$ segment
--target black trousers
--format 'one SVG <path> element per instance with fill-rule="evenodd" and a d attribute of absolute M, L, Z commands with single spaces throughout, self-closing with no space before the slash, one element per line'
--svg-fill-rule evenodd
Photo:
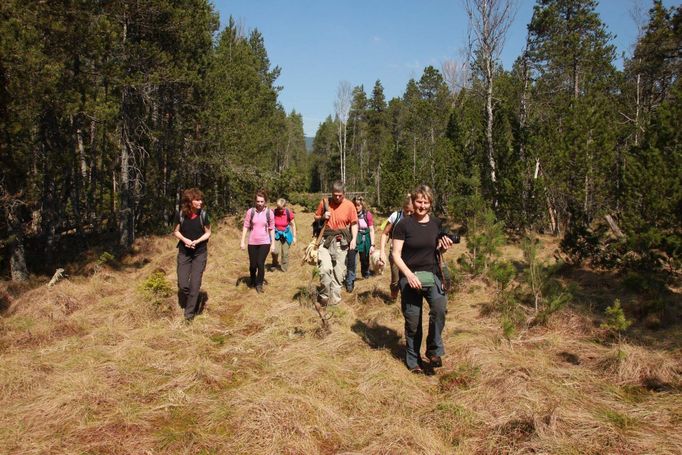
<path fill-rule="evenodd" d="M 197 313 L 199 292 L 201 287 L 202 277 L 207 261 L 207 248 L 200 252 L 191 252 L 179 247 L 177 259 L 177 276 L 179 291 L 179 305 L 184 308 L 184 314 L 185 318 L 193 318 Z"/>
<path fill-rule="evenodd" d="M 265 261 L 271 248 L 270 244 L 258 245 L 253 245 L 249 244 L 248 247 L 249 261 L 250 283 L 251 285 L 258 286 L 263 284 L 265 271 Z"/>

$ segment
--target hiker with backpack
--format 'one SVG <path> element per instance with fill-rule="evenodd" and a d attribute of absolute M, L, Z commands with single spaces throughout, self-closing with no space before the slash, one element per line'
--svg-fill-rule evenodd
<path fill-rule="evenodd" d="M 392 213 L 384 223 L 382 227 L 382 232 L 380 242 L 380 259 L 383 264 L 387 264 L 386 247 L 387 241 L 392 238 L 395 227 L 403 218 L 411 216 L 413 212 L 412 200 L 410 195 L 408 194 L 403 202 L 402 209 Z M 388 259 L 390 263 L 391 273 L 390 290 L 392 299 L 397 299 L 399 292 L 399 269 L 390 255 Z"/>
<path fill-rule="evenodd" d="M 363 196 L 357 196 L 352 201 L 355 207 L 358 219 L 358 235 L 355 249 L 349 249 L 347 255 L 347 271 L 345 284 L 347 292 L 352 292 L 354 288 L 354 284 L 356 276 L 356 256 L 360 256 L 361 272 L 363 278 L 368 278 L 370 274 L 369 266 L 370 254 L 374 251 L 375 243 L 373 216 L 366 208 Z"/>
<path fill-rule="evenodd" d="M 424 367 L 420 354 L 422 339 L 422 330 L 423 298 L 429 305 L 429 317 L 426 353 L 430 368 L 441 367 L 444 348 L 442 337 L 447 309 L 447 298 L 439 253 L 447 250 L 454 243 L 443 231 L 440 220 L 430 213 L 434 198 L 432 190 L 427 185 L 420 185 L 411 195 L 414 214 L 397 223 L 393 231 L 392 256 L 400 272 L 401 309 L 405 320 L 406 353 L 405 362 L 411 372 L 424 375 Z"/>
<path fill-rule="evenodd" d="M 318 250 L 318 265 L 322 288 L 318 295 L 319 303 L 323 305 L 335 305 L 341 303 L 341 287 L 346 275 L 346 258 L 348 250 L 355 250 L 358 231 L 358 220 L 356 208 L 353 203 L 345 198 L 345 191 L 344 184 L 340 181 L 335 181 L 332 187 L 332 196 L 328 201 L 324 199 L 320 202 L 315 213 L 315 220 L 324 220 L 324 225 L 322 233 L 322 241 Z"/>
<path fill-rule="evenodd" d="M 203 273 L 207 262 L 207 244 L 211 234 L 210 220 L 203 204 L 203 194 L 198 188 L 191 188 L 183 191 L 180 209 L 175 216 L 173 234 L 178 240 L 177 272 L 178 290 L 178 303 L 184 311 L 185 320 L 189 322 L 201 311 L 199 297 Z"/>
<path fill-rule="evenodd" d="M 248 232 L 248 247 L 250 279 L 249 283 L 249 287 L 254 287 L 259 294 L 264 292 L 263 286 L 265 271 L 265 261 L 269 253 L 275 251 L 274 232 L 275 225 L 273 213 L 267 206 L 267 192 L 263 189 L 258 189 L 254 196 L 254 207 L 249 208 L 245 213 L 240 248 L 243 250 L 247 249 L 246 241 Z"/>
<path fill-rule="evenodd" d="M 275 227 L 274 236 L 274 243 L 275 247 L 272 256 L 272 261 L 273 267 L 279 267 L 282 272 L 286 272 L 288 268 L 288 264 L 289 250 L 290 246 L 296 243 L 296 226 L 294 220 L 294 215 L 292 211 L 286 207 L 287 201 L 280 197 L 277 201 L 277 207 L 274 211 L 274 223 Z"/>

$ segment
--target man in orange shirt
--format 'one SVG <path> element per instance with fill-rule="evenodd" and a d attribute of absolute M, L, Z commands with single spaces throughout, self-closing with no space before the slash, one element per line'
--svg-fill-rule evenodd
<path fill-rule="evenodd" d="M 322 305 L 330 304 L 335 305 L 341 302 L 341 287 L 346 275 L 346 257 L 349 249 L 355 249 L 358 231 L 358 220 L 356 208 L 352 202 L 344 198 L 344 184 L 337 180 L 332 187 L 332 196 L 327 205 L 323 199 L 318 206 L 314 218 L 318 220 L 323 219 L 326 223 L 323 239 L 318 251 L 318 264 L 321 283 L 323 287 L 319 294 L 319 300 Z"/>

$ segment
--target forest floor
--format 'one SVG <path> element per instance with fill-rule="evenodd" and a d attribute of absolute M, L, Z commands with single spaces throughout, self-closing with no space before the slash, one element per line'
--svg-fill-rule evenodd
<path fill-rule="evenodd" d="M 499 315 L 485 311 L 495 296 L 495 288 L 482 279 L 465 279 L 450 297 L 446 326 L 444 366 L 428 377 L 410 374 L 404 365 L 403 321 L 399 304 L 389 299 L 389 273 L 356 282 L 356 290 L 330 311 L 334 316 L 325 329 L 306 293 L 314 288 L 313 267 L 300 263 L 308 238 L 312 214 L 297 214 L 300 241 L 293 249 L 289 272 L 269 271 L 264 295 L 246 286 L 248 255 L 239 249 L 240 223 L 231 217 L 214 226 L 203 286 L 209 297 L 202 315 L 185 325 L 174 295 L 163 297 L 163 281 L 175 288 L 175 241 L 171 236 L 138 238 L 132 255 L 118 262 L 93 259 L 80 275 L 74 272 L 51 288 L 43 276 L 23 290 L 4 284 L 0 298 L 5 302 L 0 317 L 0 454 L 330 454 L 335 453 L 400 454 L 494 454 L 511 453 L 584 454 L 682 454 L 682 332 L 678 319 L 669 324 L 639 319 L 620 342 L 608 338 L 600 327 L 604 308 L 619 296 L 627 310 L 633 302 L 646 303 L 647 296 L 627 291 L 618 275 L 586 269 L 570 269 L 563 278 L 573 284 L 574 302 L 550 317 L 548 323 L 521 330 L 509 338 L 503 337 Z M 680 290 L 668 289 L 667 294 L 652 304 L 680 307 Z M 552 260 L 557 241 L 543 237 L 543 259 Z M 523 255 L 517 246 L 507 246 L 504 257 L 520 261 Z M 465 240 L 447 253 L 453 260 L 465 251 Z M 157 293 L 142 288 L 157 271 Z"/>

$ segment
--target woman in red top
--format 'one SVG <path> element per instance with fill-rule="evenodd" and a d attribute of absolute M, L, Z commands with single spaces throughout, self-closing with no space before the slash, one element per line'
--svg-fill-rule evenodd
<path fill-rule="evenodd" d="M 272 261 L 273 267 L 280 267 L 281 272 L 286 272 L 288 268 L 289 247 L 296 243 L 296 226 L 294 220 L 294 213 L 287 207 L 287 201 L 281 197 L 277 201 L 277 206 L 274 211 L 274 219 L 275 229 L 274 233 L 275 247 L 272 256 Z"/>

